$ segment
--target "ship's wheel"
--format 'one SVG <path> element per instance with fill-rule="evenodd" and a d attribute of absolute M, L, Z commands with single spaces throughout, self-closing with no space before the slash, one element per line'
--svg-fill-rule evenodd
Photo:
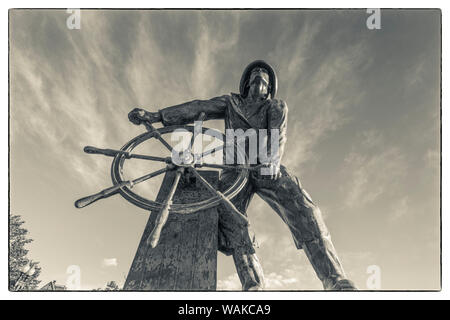
<path fill-rule="evenodd" d="M 138 207 L 158 213 L 154 229 L 147 240 L 153 248 L 158 244 L 161 231 L 168 218 L 169 212 L 181 214 L 189 214 L 223 204 L 233 213 L 238 223 L 248 224 L 246 217 L 232 204 L 231 199 L 239 193 L 248 181 L 249 171 L 259 169 L 261 166 L 231 165 L 202 162 L 204 158 L 216 152 L 223 151 L 226 145 L 225 135 L 220 132 L 201 126 L 201 130 L 196 130 L 196 127 L 183 125 L 170 126 L 157 129 L 147 122 L 143 122 L 148 131 L 126 142 L 120 150 L 108 149 L 101 149 L 89 146 L 84 147 L 85 152 L 91 154 L 98 154 L 113 157 L 111 172 L 113 186 L 103 190 L 96 194 L 79 199 L 75 203 L 75 207 L 82 208 L 96 201 L 118 193 L 125 199 Z M 132 190 L 133 186 L 170 171 L 175 171 L 175 177 L 166 198 L 162 203 L 151 200 L 138 194 Z M 181 177 L 186 174 L 194 175 L 210 192 L 212 196 L 202 201 L 188 203 L 171 203 Z M 165 168 L 154 171 L 132 180 L 125 180 L 123 176 L 123 167 L 127 159 L 139 159 L 166 163 Z M 236 178 L 225 191 L 221 192 L 213 187 L 199 172 L 201 167 L 219 169 L 229 169 L 238 170 Z M 157 139 L 170 151 L 172 156 L 168 157 L 163 157 L 133 153 L 134 148 L 151 139 Z M 176 132 L 182 131 L 192 133 L 188 148 L 179 152 L 174 150 L 163 136 Z M 221 141 L 221 145 L 197 154 L 192 151 L 195 139 L 201 134 L 210 136 Z M 198 120 L 203 121 L 204 114 Z M 236 152 L 242 152 L 238 147 Z"/>

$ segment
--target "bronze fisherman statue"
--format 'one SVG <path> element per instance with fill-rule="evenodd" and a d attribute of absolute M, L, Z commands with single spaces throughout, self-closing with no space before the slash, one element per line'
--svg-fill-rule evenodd
<path fill-rule="evenodd" d="M 197 100 L 162 109 L 157 112 L 150 112 L 137 108 L 133 109 L 128 115 L 131 122 L 139 125 L 143 120 L 152 123 L 161 122 L 165 126 L 193 123 L 202 113 L 206 116 L 205 120 L 224 119 L 226 129 L 279 129 L 279 141 L 277 159 L 267 165 L 272 168 L 270 175 L 263 175 L 253 171 L 248 182 L 236 197 L 232 199 L 233 203 L 244 215 L 255 192 L 267 202 L 288 226 L 298 249 L 303 249 L 326 290 L 356 290 L 354 284 L 347 279 L 319 209 L 301 185 L 299 179 L 292 175 L 284 166 L 279 164 L 286 143 L 288 109 L 285 102 L 275 98 L 277 91 L 277 77 L 272 67 L 261 59 L 247 65 L 240 82 L 240 94 L 225 95 L 208 100 Z M 264 286 L 264 276 L 254 248 L 255 242 L 250 228 L 238 226 L 224 207 L 219 207 L 219 250 L 227 255 L 232 255 L 244 290 L 261 290 Z M 235 170 L 230 169 L 222 171 L 220 185 L 223 191 L 236 175 Z"/>

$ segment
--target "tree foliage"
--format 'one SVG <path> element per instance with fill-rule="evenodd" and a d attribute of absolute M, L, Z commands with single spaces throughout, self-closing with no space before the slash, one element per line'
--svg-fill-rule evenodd
<path fill-rule="evenodd" d="M 119 285 L 114 281 L 110 281 L 106 284 L 105 288 L 98 288 L 91 290 L 94 291 L 119 291 L 120 289 Z"/>
<path fill-rule="evenodd" d="M 105 291 L 118 291 L 119 289 L 119 288 L 118 284 L 114 281 L 109 281 L 106 286 Z"/>
<path fill-rule="evenodd" d="M 21 271 L 23 267 L 32 261 L 27 257 L 28 251 L 25 246 L 34 240 L 28 237 L 28 230 L 23 227 L 24 222 L 19 215 L 10 215 L 9 232 L 9 283 L 10 289 L 13 289 L 21 274 Z M 33 262 L 35 265 L 35 273 L 27 278 L 21 277 L 26 280 L 24 281 L 25 285 L 21 290 L 35 290 L 40 282 L 38 278 L 41 272 L 41 268 L 39 267 L 37 262 Z"/>

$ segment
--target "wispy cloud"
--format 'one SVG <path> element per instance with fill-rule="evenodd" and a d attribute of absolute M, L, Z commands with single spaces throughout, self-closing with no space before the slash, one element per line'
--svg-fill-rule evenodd
<path fill-rule="evenodd" d="M 104 258 L 102 262 L 102 267 L 117 267 L 118 265 L 117 258 Z"/>
<path fill-rule="evenodd" d="M 409 210 L 409 204 L 408 206 L 409 201 L 410 201 L 408 196 L 407 196 L 400 198 L 398 201 L 393 204 L 393 206 L 389 219 L 392 222 L 396 221 L 400 219 L 409 213 L 413 212 Z"/>
<path fill-rule="evenodd" d="M 371 130 L 363 132 L 357 145 L 354 146 L 352 151 L 346 156 L 342 170 L 348 179 L 346 183 L 342 186 L 342 190 L 346 190 L 345 204 L 349 207 L 361 207 L 378 199 L 381 195 L 394 192 L 399 183 L 399 179 L 406 175 L 408 164 L 407 160 L 400 149 L 394 146 L 385 147 L 383 138 L 380 132 Z"/>
<path fill-rule="evenodd" d="M 266 289 L 270 290 L 283 289 L 288 289 L 288 288 L 293 286 L 298 289 L 298 285 L 296 285 L 299 281 L 299 279 L 295 277 L 291 277 L 289 278 L 274 272 L 273 272 L 265 276 L 266 285 Z"/>
<path fill-rule="evenodd" d="M 351 184 L 345 202 L 349 207 L 357 206 L 361 206 L 374 201 L 382 194 L 395 184 L 396 177 L 403 175 L 405 171 L 404 164 L 401 153 L 395 149 L 389 149 L 378 155 L 370 157 L 355 153 L 350 154 L 346 159 L 346 164 L 353 169 L 353 173 L 351 176 Z"/>
<path fill-rule="evenodd" d="M 301 54 L 293 56 L 288 65 L 292 67 L 284 71 L 290 74 L 291 82 L 285 84 L 287 88 L 286 100 L 293 116 L 290 116 L 289 129 L 290 137 L 296 137 L 295 142 L 288 141 L 288 148 L 292 149 L 293 143 L 299 151 L 296 158 L 290 156 L 285 162 L 289 167 L 297 168 L 308 161 L 314 161 L 316 156 L 315 147 L 322 139 L 352 120 L 351 110 L 360 105 L 363 99 L 365 92 L 361 78 L 360 72 L 371 64 L 371 59 L 368 59 L 368 47 L 365 41 L 356 41 L 351 45 L 342 48 L 338 47 L 323 54 L 312 63 L 316 48 L 314 44 L 316 40 L 315 35 L 322 31 L 320 24 L 311 22 L 311 24 L 305 24 L 304 29 L 305 35 L 300 31 L 297 46 L 301 48 Z"/>
<path fill-rule="evenodd" d="M 433 169 L 438 170 L 440 166 L 440 158 L 441 156 L 438 150 L 430 149 L 424 154 L 424 160 L 427 165 Z"/>
<path fill-rule="evenodd" d="M 230 275 L 224 279 L 219 279 L 217 283 L 217 290 L 220 291 L 237 291 L 242 289 L 242 287 L 238 276 L 236 272 L 235 274 Z"/>

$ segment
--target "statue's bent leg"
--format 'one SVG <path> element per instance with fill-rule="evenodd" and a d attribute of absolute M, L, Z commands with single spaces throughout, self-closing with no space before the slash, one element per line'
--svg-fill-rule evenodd
<path fill-rule="evenodd" d="M 331 240 L 329 232 L 324 223 L 320 209 L 314 204 L 309 195 L 302 187 L 297 178 L 289 174 L 283 166 L 281 168 L 281 177 L 276 180 L 254 180 L 254 184 L 257 188 L 257 192 L 279 215 L 288 226 L 292 234 L 297 247 L 299 249 L 303 248 L 317 275 L 322 282 L 323 286 L 326 290 L 347 290 L 356 289 L 352 283 L 347 279 L 344 271 Z"/>
<path fill-rule="evenodd" d="M 264 276 L 263 271 L 256 254 L 249 253 L 244 251 L 237 247 L 233 254 L 233 258 L 236 268 L 238 275 L 242 285 L 242 289 L 245 291 L 258 291 L 264 289 Z"/>
<path fill-rule="evenodd" d="M 227 255 L 232 255 L 243 290 L 261 290 L 264 286 L 264 278 L 263 271 L 255 252 L 255 248 L 257 245 L 253 232 L 250 227 L 245 227 L 238 225 L 232 215 L 223 205 L 218 206 L 219 214 L 219 251 Z M 250 201 L 254 194 L 254 188 L 249 182 L 238 195 L 232 199 L 233 204 L 245 215 Z M 234 181 L 233 172 L 223 171 L 221 178 L 221 189 L 226 189 L 228 181 Z"/>

